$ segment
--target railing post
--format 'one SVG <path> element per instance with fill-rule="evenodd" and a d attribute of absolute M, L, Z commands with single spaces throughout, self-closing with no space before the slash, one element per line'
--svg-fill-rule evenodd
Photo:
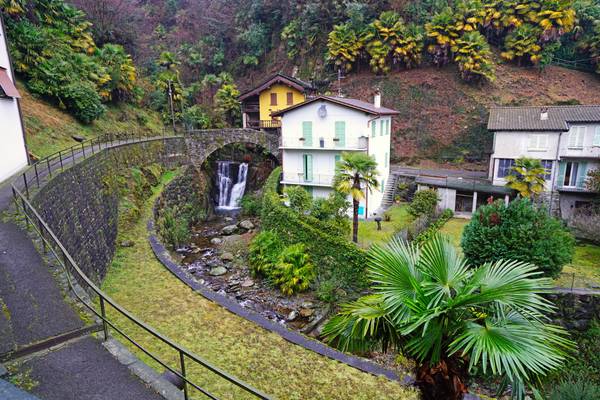
<path fill-rule="evenodd" d="M 99 296 L 100 300 L 100 304 L 102 320 L 104 335 L 104 341 L 108 340 L 108 326 L 106 320 L 106 315 L 104 299 L 101 294 Z"/>
<path fill-rule="evenodd" d="M 45 240 L 44 229 L 42 221 L 38 219 L 38 226 L 40 233 L 41 239 L 42 241 L 43 253 L 46 253 L 46 244 Z"/>
<path fill-rule="evenodd" d="M 86 158 L 85 149 L 84 143 L 82 141 L 81 145 L 82 153 L 83 153 L 83 157 L 84 159 Z"/>
<path fill-rule="evenodd" d="M 22 176 L 23 176 L 23 180 L 24 182 L 25 188 L 27 199 L 29 199 L 29 190 L 28 183 L 26 175 L 26 171 Z"/>
<path fill-rule="evenodd" d="M 75 161 L 74 150 L 74 146 L 71 146 L 72 164 L 73 163 L 74 165 Z"/>
<path fill-rule="evenodd" d="M 25 200 L 21 197 L 22 206 L 23 212 L 25 216 L 25 220 L 27 228 L 28 230 L 29 228 L 29 224 L 28 213 L 27 215 Z"/>
<path fill-rule="evenodd" d="M 46 160 L 48 173 L 50 177 L 52 177 L 52 173 L 50 165 L 50 161 L 48 157 Z"/>
<path fill-rule="evenodd" d="M 60 150 L 59 153 L 59 157 L 61 169 L 61 171 L 64 171 L 64 167 L 63 163 L 62 154 Z"/>
<path fill-rule="evenodd" d="M 184 353 L 180 350 L 179 349 L 180 360 L 181 374 L 183 377 L 183 385 L 184 399 L 187 400 L 189 399 L 188 394 L 186 377 L 185 362 L 185 357 Z"/>
<path fill-rule="evenodd" d="M 37 168 L 37 161 L 34 165 L 35 176 L 36 178 L 36 183 L 38 188 L 40 187 L 39 180 L 39 176 Z"/>

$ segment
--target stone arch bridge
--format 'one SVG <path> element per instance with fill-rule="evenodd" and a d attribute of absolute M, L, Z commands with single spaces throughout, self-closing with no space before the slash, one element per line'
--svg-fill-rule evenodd
<path fill-rule="evenodd" d="M 199 168 L 207 158 L 215 151 L 227 145 L 237 143 L 250 143 L 261 147 L 270 153 L 276 158 L 280 160 L 279 141 L 279 135 L 278 131 L 270 132 L 261 130 L 228 128 L 229 129 L 192 130 L 185 133 L 185 140 L 187 149 L 191 163 Z"/>

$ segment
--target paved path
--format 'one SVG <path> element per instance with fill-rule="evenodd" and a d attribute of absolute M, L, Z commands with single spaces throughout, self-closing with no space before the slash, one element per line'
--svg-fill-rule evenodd
<path fill-rule="evenodd" d="M 63 295 L 49 269 L 25 233 L 12 222 L 0 222 L 0 354 L 85 326 L 80 318 L 64 300 Z M 92 400 L 139 399 L 158 400 L 163 398 L 149 388 L 107 352 L 100 342 L 95 339 L 88 337 L 26 362 L 21 368 L 31 369 L 29 373 L 39 384 L 32 392 L 45 400 Z M 10 184 L 5 182 L 0 187 L 0 211 L 7 211 L 12 199 Z"/>

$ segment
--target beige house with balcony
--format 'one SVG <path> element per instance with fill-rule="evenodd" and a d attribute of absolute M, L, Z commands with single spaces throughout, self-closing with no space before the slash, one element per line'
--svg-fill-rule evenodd
<path fill-rule="evenodd" d="M 273 117 L 281 118 L 281 132 L 280 147 L 282 151 L 283 185 L 301 185 L 315 197 L 327 197 L 333 190 L 333 179 L 335 174 L 336 162 L 340 160 L 342 152 L 363 152 L 374 157 L 378 164 L 378 172 L 379 188 L 368 193 L 365 201 L 361 203 L 358 214 L 362 217 L 371 216 L 381 205 L 386 181 L 389 175 L 390 164 L 391 118 L 399 112 L 381 106 L 381 96 L 376 95 L 373 103 L 347 98 L 328 96 L 318 96 L 301 103 L 273 113 Z"/>

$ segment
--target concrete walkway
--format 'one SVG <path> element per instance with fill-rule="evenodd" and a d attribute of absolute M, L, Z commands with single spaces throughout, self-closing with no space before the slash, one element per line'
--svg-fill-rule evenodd
<path fill-rule="evenodd" d="M 82 327 L 84 323 L 65 301 L 62 293 L 50 271 L 26 234 L 13 222 L 0 222 L 0 355 Z M 163 398 L 149 388 L 116 359 L 110 355 L 98 340 L 88 337 L 26 361 L 20 367 L 39 384 L 32 391 L 43 400 L 87 400 L 141 399 L 157 400 Z M 0 185 L 0 211 L 8 210 L 12 197 L 9 181 Z"/>

